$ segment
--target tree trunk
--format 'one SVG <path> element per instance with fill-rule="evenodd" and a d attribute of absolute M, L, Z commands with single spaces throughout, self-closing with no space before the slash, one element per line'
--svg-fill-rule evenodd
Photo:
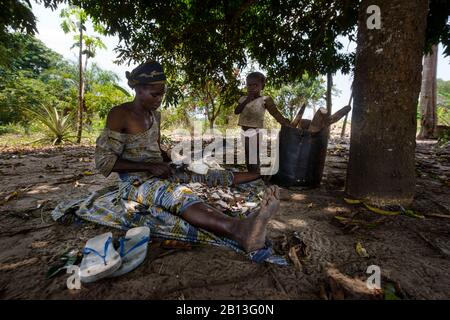
<path fill-rule="evenodd" d="M 360 7 L 354 85 L 354 104 L 352 117 L 350 154 L 347 175 L 346 193 L 352 197 L 364 200 L 377 205 L 398 204 L 405 205 L 410 204 L 414 196 L 415 182 L 415 163 L 414 159 L 416 126 L 416 112 L 421 79 L 421 63 L 424 45 L 428 5 L 428 0 L 400 0 L 396 1 L 384 0 L 363 0 Z M 381 29 L 368 29 L 366 21 L 370 16 L 366 12 L 368 5 L 377 5 L 381 10 Z"/>
<path fill-rule="evenodd" d="M 327 74 L 327 83 L 326 102 L 326 107 L 329 115 L 331 115 L 332 111 L 332 94 L 333 80 L 332 75 L 329 71 Z"/>
<path fill-rule="evenodd" d="M 92 118 L 92 112 L 91 112 L 87 109 L 86 100 L 85 94 L 89 84 L 87 78 L 83 76 L 83 113 L 85 118 L 84 125 L 87 126 L 88 131 L 91 132 Z M 89 55 L 86 55 L 85 62 L 83 68 L 83 75 L 85 75 L 86 75 L 88 65 L 88 61 Z"/>
<path fill-rule="evenodd" d="M 423 67 L 421 91 L 419 101 L 421 117 L 421 126 L 418 138 L 423 139 L 430 139 L 435 138 L 435 130 L 437 122 L 436 109 L 437 97 L 436 82 L 438 51 L 438 47 L 434 45 L 430 54 L 424 56 Z"/>
<path fill-rule="evenodd" d="M 83 115 L 84 88 L 84 79 L 83 66 L 82 55 L 83 47 L 82 49 L 83 39 L 83 25 L 81 21 L 80 20 L 79 30 L 80 34 L 79 47 L 79 88 L 78 103 L 77 126 L 77 143 L 81 142 L 82 131 Z"/>

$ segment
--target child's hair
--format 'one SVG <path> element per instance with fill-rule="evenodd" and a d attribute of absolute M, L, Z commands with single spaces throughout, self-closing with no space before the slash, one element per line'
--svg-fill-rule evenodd
<path fill-rule="evenodd" d="M 247 79 L 251 78 L 256 79 L 262 83 L 264 87 L 266 80 L 266 78 L 264 74 L 260 72 L 252 72 L 248 74 L 246 78 Z"/>

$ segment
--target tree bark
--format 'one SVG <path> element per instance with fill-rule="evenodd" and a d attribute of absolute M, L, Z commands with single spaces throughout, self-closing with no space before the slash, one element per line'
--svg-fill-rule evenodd
<path fill-rule="evenodd" d="M 329 115 L 331 115 L 332 111 L 332 95 L 333 79 L 332 75 L 329 71 L 327 74 L 327 83 L 326 102 L 326 107 Z"/>
<path fill-rule="evenodd" d="M 83 39 L 83 25 L 81 21 L 80 20 L 79 30 L 80 34 L 79 47 L 79 88 L 78 103 L 77 126 L 77 143 L 81 142 L 82 131 L 83 117 L 83 113 L 84 91 L 84 77 L 83 66 L 82 55 L 83 47 L 82 49 Z"/>
<path fill-rule="evenodd" d="M 421 117 L 421 126 L 418 138 L 423 139 L 431 139 L 435 138 L 435 131 L 437 122 L 436 109 L 437 97 L 436 82 L 438 51 L 438 47 L 434 45 L 431 53 L 424 56 L 421 91 L 419 102 Z"/>
<path fill-rule="evenodd" d="M 352 197 L 378 205 L 398 204 L 409 205 L 413 199 L 415 187 L 415 163 L 414 159 L 416 127 L 416 112 L 421 80 L 421 69 L 428 9 L 428 0 L 399 0 L 395 1 L 385 0 L 363 0 L 360 7 L 354 82 L 354 103 L 351 126 L 350 154 L 347 174 L 346 193 Z M 377 5 L 381 10 L 381 29 L 369 29 L 366 22 L 370 15 L 366 12 L 368 5 Z"/>

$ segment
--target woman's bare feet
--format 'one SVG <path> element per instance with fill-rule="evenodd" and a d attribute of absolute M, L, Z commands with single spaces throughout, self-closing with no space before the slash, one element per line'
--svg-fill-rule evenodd
<path fill-rule="evenodd" d="M 266 230 L 267 224 L 270 219 L 279 209 L 280 204 L 279 197 L 279 188 L 275 185 L 269 187 L 266 189 L 262 199 L 260 211 L 241 221 L 242 223 L 238 224 L 235 236 L 236 236 L 237 240 L 243 247 L 246 252 L 248 252 L 263 248 L 265 244 L 266 236 Z"/>

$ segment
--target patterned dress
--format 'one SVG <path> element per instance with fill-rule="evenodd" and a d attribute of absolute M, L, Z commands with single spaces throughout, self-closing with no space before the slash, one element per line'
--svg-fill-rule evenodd
<path fill-rule="evenodd" d="M 191 182 L 198 182 L 213 186 L 221 185 L 226 186 L 231 186 L 233 179 L 233 173 L 225 170 L 211 170 L 205 175 L 192 174 L 180 171 L 169 179 L 161 179 L 153 176 L 147 172 L 138 172 L 120 173 L 117 186 L 105 188 L 92 193 L 85 198 L 61 203 L 53 210 L 52 215 L 55 220 L 64 223 L 69 223 L 80 219 L 124 230 L 139 226 L 148 226 L 152 237 L 190 242 L 196 244 L 205 244 L 228 247 L 240 253 L 244 253 L 238 243 L 227 238 L 217 236 L 205 230 L 193 226 L 181 218 L 181 214 L 192 204 L 204 202 L 185 184 Z M 156 111 L 153 115 L 153 126 L 146 131 L 138 134 L 124 134 L 105 128 L 97 140 L 96 144 L 95 159 L 97 169 L 106 177 L 110 175 L 116 161 L 119 157 L 130 161 L 155 163 L 162 162 L 162 157 L 158 142 L 160 122 L 160 116 Z M 249 253 L 249 257 L 256 262 L 266 261 L 281 264 L 287 264 L 283 258 L 275 256 L 269 243 L 266 248 Z M 243 189 L 250 186 L 238 186 Z"/>

